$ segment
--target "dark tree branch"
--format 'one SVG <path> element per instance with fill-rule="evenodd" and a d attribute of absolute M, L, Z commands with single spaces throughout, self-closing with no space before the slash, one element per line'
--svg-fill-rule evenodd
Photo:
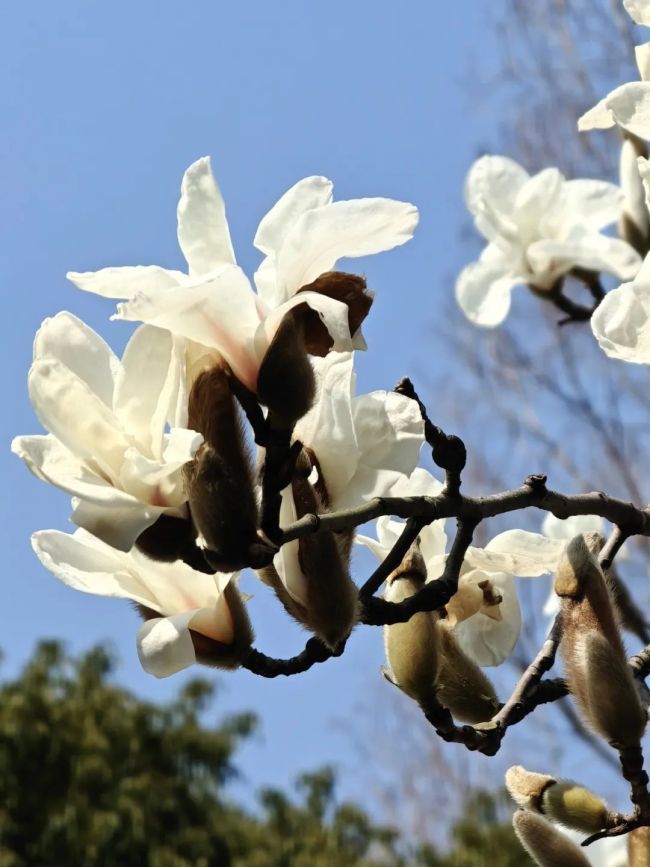
<path fill-rule="evenodd" d="M 418 535 L 422 527 L 422 523 L 414 518 L 409 518 L 400 536 L 382 562 L 360 589 L 359 594 L 362 603 L 373 596 L 392 572 L 399 567 L 406 554 Z"/>
<path fill-rule="evenodd" d="M 331 658 L 341 656 L 345 647 L 344 643 L 334 651 L 330 650 L 316 637 L 309 639 L 303 651 L 290 659 L 278 659 L 270 657 L 252 647 L 248 655 L 241 666 L 254 674 L 267 678 L 274 678 L 280 676 L 289 676 L 302 673 L 308 670 L 316 664 L 325 662 Z"/>

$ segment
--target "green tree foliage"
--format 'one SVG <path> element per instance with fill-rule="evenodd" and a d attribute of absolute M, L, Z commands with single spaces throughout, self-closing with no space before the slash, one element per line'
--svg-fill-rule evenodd
<path fill-rule="evenodd" d="M 97 647 L 79 659 L 70 659 L 56 642 L 41 643 L 19 678 L 0 687 L 0 867 L 225 867 L 375 867 L 508 867 L 527 863 L 510 830 L 509 821 L 493 798 L 481 794 L 468 803 L 467 817 L 452 830 L 454 853 L 442 857 L 429 848 L 414 851 L 391 830 L 376 825 L 359 806 L 335 803 L 333 773 L 326 769 L 301 776 L 294 800 L 275 788 L 260 793 L 261 811 L 252 816 L 226 798 L 223 785 L 236 773 L 231 760 L 240 740 L 250 734 L 256 722 L 251 714 L 238 714 L 212 727 L 204 721 L 215 688 L 200 678 L 187 683 L 173 702 L 163 706 L 148 704 L 110 681 L 114 663 L 106 650 Z"/>

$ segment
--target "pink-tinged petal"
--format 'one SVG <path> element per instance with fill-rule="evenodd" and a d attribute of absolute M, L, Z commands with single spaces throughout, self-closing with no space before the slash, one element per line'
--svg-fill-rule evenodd
<path fill-rule="evenodd" d="M 643 364 L 650 364 L 650 283 L 637 281 L 633 283 L 627 283 L 607 294 L 592 316 L 591 325 L 593 333 L 604 352 L 611 357 L 632 363 Z"/>
<path fill-rule="evenodd" d="M 598 128 L 607 128 L 617 124 L 644 139 L 650 138 L 650 82 L 632 82 L 622 85 L 611 92 L 593 108 L 582 116 L 578 122 L 579 131 Z"/>
<path fill-rule="evenodd" d="M 646 81 L 650 80 L 650 43 L 645 43 L 635 47 L 635 58 L 638 70 L 642 81 Z"/>
<path fill-rule="evenodd" d="M 297 602 L 306 607 L 307 603 L 307 580 L 300 566 L 299 549 L 299 542 L 295 540 L 284 545 L 274 557 L 273 564 L 282 582 L 290 596 Z M 295 522 L 297 518 L 297 513 L 291 489 L 287 487 L 282 493 L 282 497 L 280 513 L 280 526 L 284 528 Z"/>
<path fill-rule="evenodd" d="M 507 576 L 490 576 L 495 588 L 503 598 L 500 604 L 501 620 L 496 620 L 480 612 L 459 624 L 454 631 L 454 635 L 462 650 L 480 666 L 486 667 L 499 665 L 510 657 L 519 636 L 521 628 L 521 612 L 517 598 L 513 580 Z"/>
<path fill-rule="evenodd" d="M 213 274 L 179 288 L 156 293 L 141 293 L 129 302 L 118 305 L 118 312 L 114 318 L 146 322 L 216 350 L 226 359 L 239 379 L 254 391 L 260 359 L 254 350 L 254 336 L 260 322 L 260 316 L 255 296 L 244 273 L 237 266 L 226 266 Z"/>
<path fill-rule="evenodd" d="M 209 157 L 203 157 L 192 164 L 185 173 L 182 181 L 180 198 L 177 211 L 179 244 L 189 267 L 190 274 L 194 276 L 203 275 L 213 271 L 223 265 L 236 263 L 226 216 L 223 198 L 211 170 Z"/>
<path fill-rule="evenodd" d="M 636 276 L 641 264 L 640 256 L 629 244 L 619 239 L 593 233 L 581 235 L 576 230 L 573 237 L 563 241 L 557 241 L 548 239 L 537 241 L 529 246 L 527 256 L 532 275 L 531 282 L 542 287 L 551 285 L 560 276 L 566 273 L 575 266 L 597 271 L 606 271 L 622 279 L 630 279 Z"/>
<path fill-rule="evenodd" d="M 181 468 L 183 464 L 164 464 L 159 461 L 147 458 L 135 447 L 130 447 L 125 453 L 118 480 L 119 486 L 136 498 L 139 502 L 162 509 L 179 507 L 187 500 Z"/>
<path fill-rule="evenodd" d="M 323 176 L 310 176 L 299 181 L 283 194 L 277 202 L 261 220 L 254 239 L 254 246 L 267 255 L 274 254 L 278 252 L 288 233 L 293 227 L 297 219 L 305 212 L 328 205 L 332 200 L 332 182 Z"/>
<path fill-rule="evenodd" d="M 196 662 L 196 656 L 189 628 L 192 618 L 196 612 L 190 611 L 168 617 L 156 618 L 146 621 L 140 628 L 137 638 L 137 650 L 142 669 L 158 678 L 164 678 L 183 670 Z"/>
<path fill-rule="evenodd" d="M 572 220 L 581 224 L 587 229 L 596 232 L 605 227 L 614 223 L 619 219 L 624 200 L 624 192 L 619 186 L 604 181 L 584 179 L 574 179 L 564 183 L 560 197 L 560 206 L 564 220 Z M 638 182 L 638 171 L 634 165 L 636 174 Z"/>
<path fill-rule="evenodd" d="M 623 0 L 624 7 L 635 23 L 641 25 L 650 26 L 650 0 Z"/>
<path fill-rule="evenodd" d="M 179 370 L 174 358 L 172 336 L 168 331 L 144 324 L 134 332 L 125 349 L 122 360 L 122 369 L 117 379 L 113 409 L 124 429 L 133 437 L 144 453 L 150 457 L 161 458 L 163 435 L 166 425 L 175 409 L 172 405 L 178 389 Z"/>
<path fill-rule="evenodd" d="M 129 568 L 127 556 L 80 529 L 73 536 L 53 529 L 34 533 L 31 540 L 33 549 L 43 565 L 66 585 L 78 591 L 102 596 L 128 599 L 157 610 L 157 601 L 147 588 Z"/>
<path fill-rule="evenodd" d="M 93 272 L 68 272 L 66 276 L 75 285 L 81 289 L 104 297 L 118 299 L 129 299 L 143 291 L 150 292 L 163 291 L 179 285 L 188 279 L 186 275 L 179 271 L 169 270 L 156 266 L 125 266 L 123 267 L 109 267 Z"/>
<path fill-rule="evenodd" d="M 95 503 L 85 499 L 73 498 L 73 510 L 70 520 L 76 525 L 119 551 L 128 552 L 133 546 L 139 535 L 156 521 L 165 510 L 132 499 L 130 503 L 125 502 L 119 495 L 123 492 L 112 490 L 116 493 L 115 505 Z"/>
<path fill-rule="evenodd" d="M 307 212 L 300 216 L 288 234 L 276 258 L 276 264 L 279 284 L 289 296 L 324 273 L 333 270 L 338 259 L 345 257 L 358 257 L 382 252 L 403 244 L 411 238 L 418 221 L 418 212 L 414 205 L 383 198 L 370 198 L 336 202 Z"/>
<path fill-rule="evenodd" d="M 106 342 L 95 332 L 81 320 L 67 311 L 62 311 L 53 317 L 45 319 L 35 336 L 34 343 L 34 359 L 50 356 L 57 359 L 87 384 L 106 406 L 111 407 L 115 381 L 120 372 L 121 364 Z"/>
<path fill-rule="evenodd" d="M 146 587 L 149 594 L 156 602 L 152 607 L 165 616 L 190 611 L 208 609 L 213 610 L 220 602 L 222 593 L 228 583 L 234 576 L 233 574 L 224 575 L 220 573 L 215 575 L 198 572 L 183 562 L 164 563 L 153 561 L 134 548 L 128 556 L 131 571 L 135 572 Z M 229 619 L 219 608 L 220 628 L 225 640 L 232 625 Z"/>
<path fill-rule="evenodd" d="M 494 327 L 502 323 L 510 309 L 512 288 L 520 280 L 504 271 L 503 264 L 481 261 L 477 261 L 465 267 L 457 279 L 455 291 L 457 301 L 463 312 L 472 323 L 485 327 Z"/>
<path fill-rule="evenodd" d="M 58 360 L 49 357 L 36 360 L 30 369 L 28 383 L 30 398 L 39 422 L 77 456 L 85 460 L 112 479 L 119 470 L 124 453 L 130 444 L 121 429 L 114 415 L 84 381 Z"/>
<path fill-rule="evenodd" d="M 465 182 L 465 200 L 468 210 L 477 218 L 483 214 L 485 203 L 489 202 L 496 213 L 506 217 L 512 213 L 517 195 L 529 178 L 528 173 L 514 161 L 506 157 L 489 155 L 480 158 L 472 165 Z"/>

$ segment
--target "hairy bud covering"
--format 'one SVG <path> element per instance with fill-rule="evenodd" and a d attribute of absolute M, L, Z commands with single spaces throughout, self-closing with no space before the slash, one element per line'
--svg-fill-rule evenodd
<path fill-rule="evenodd" d="M 556 783 L 555 778 L 548 775 L 529 771 L 521 766 L 513 766 L 506 771 L 505 782 L 508 792 L 519 807 L 540 812 L 542 803 L 542 797 L 547 788 Z"/>
<path fill-rule="evenodd" d="M 543 793 L 541 801 L 542 812 L 552 819 L 570 828 L 590 834 L 594 833 L 604 828 L 607 822 L 608 810 L 607 806 L 601 798 L 583 786 L 568 780 L 558 780 L 555 784 L 548 786 Z"/>
<path fill-rule="evenodd" d="M 513 827 L 522 845 L 540 867 L 585 867 L 589 867 L 589 861 L 579 848 L 570 839 L 554 828 L 551 824 L 538 814 L 525 810 L 518 810 L 513 816 Z"/>
<path fill-rule="evenodd" d="M 472 724 L 488 721 L 498 711 L 499 703 L 493 685 L 477 664 L 467 656 L 458 644 L 451 628 L 441 619 L 437 624 L 440 638 L 441 662 L 438 679 L 438 698 L 457 720 Z"/>
<path fill-rule="evenodd" d="M 425 708 L 435 698 L 436 686 L 440 666 L 439 641 L 436 626 L 437 615 L 430 612 L 419 612 L 404 623 L 398 623 L 384 627 L 384 642 L 390 680 L 404 692 Z M 384 596 L 385 600 L 398 603 L 419 591 L 424 585 L 426 578 L 426 568 L 416 540 L 399 567 L 389 576 Z"/>
<path fill-rule="evenodd" d="M 645 727 L 646 717 L 626 661 L 626 657 L 604 576 L 593 553 L 599 547 L 599 534 L 587 533 L 575 537 L 568 545 L 559 564 L 555 581 L 556 592 L 562 597 L 562 613 L 563 635 L 561 646 L 569 686 L 587 721 L 597 733 L 616 746 L 633 746 L 638 744 Z"/>

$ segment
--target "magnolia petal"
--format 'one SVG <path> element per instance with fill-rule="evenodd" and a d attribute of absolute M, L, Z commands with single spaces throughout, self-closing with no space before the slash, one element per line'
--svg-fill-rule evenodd
<path fill-rule="evenodd" d="M 255 247 L 267 255 L 274 254 L 278 252 L 288 233 L 292 228 L 298 218 L 308 211 L 331 204 L 333 184 L 329 179 L 321 176 L 310 176 L 299 181 L 283 194 L 277 202 L 262 219 L 259 225 L 253 242 Z"/>
<path fill-rule="evenodd" d="M 371 467 L 361 464 L 357 469 L 349 483 L 341 490 L 336 490 L 331 499 L 332 508 L 337 511 L 355 507 L 376 497 L 387 496 L 398 481 L 405 477 L 400 471 Z M 324 478 L 327 484 L 327 477 Z"/>
<path fill-rule="evenodd" d="M 635 47 L 635 58 L 638 70 L 642 81 L 646 81 L 650 80 L 650 43 L 645 43 Z"/>
<path fill-rule="evenodd" d="M 502 323 L 510 309 L 512 288 L 520 280 L 507 273 L 501 263 L 478 261 L 465 267 L 457 279 L 455 287 L 456 299 L 463 312 L 472 323 L 485 327 L 494 327 Z"/>
<path fill-rule="evenodd" d="M 84 381 L 58 360 L 50 357 L 36 360 L 30 369 L 28 383 L 30 398 L 40 423 L 77 456 L 89 460 L 112 478 L 118 473 L 124 452 L 129 444 L 114 415 Z"/>
<path fill-rule="evenodd" d="M 125 266 L 105 268 L 94 272 L 69 272 L 65 275 L 74 285 L 83 290 L 105 297 L 117 299 L 130 299 L 142 291 L 151 292 L 164 291 L 187 281 L 187 276 L 181 272 L 162 268 L 158 266 Z"/>
<path fill-rule="evenodd" d="M 509 658 L 519 637 L 521 626 L 521 613 L 513 580 L 507 576 L 491 576 L 492 582 L 502 597 L 500 605 L 502 620 L 496 620 L 480 612 L 461 623 L 454 631 L 454 635 L 463 651 L 481 667 L 497 666 Z"/>
<path fill-rule="evenodd" d="M 484 553 L 489 555 L 489 560 L 494 564 L 502 558 L 502 567 L 491 571 L 508 572 L 519 577 L 536 577 L 555 569 L 555 568 L 565 546 L 556 540 L 552 540 L 540 534 L 517 529 L 512 529 L 499 534 L 492 539 L 485 547 Z M 479 549 L 472 549 L 474 557 Z M 480 569 L 484 566 L 476 564 Z M 484 571 L 492 570 L 484 567 Z"/>
<path fill-rule="evenodd" d="M 494 211 L 502 215 L 510 215 L 514 208 L 516 197 L 519 191 L 529 179 L 528 173 L 512 159 L 496 155 L 486 155 L 477 160 L 472 166 L 466 178 L 464 191 L 466 207 L 476 217 L 480 217 L 484 212 L 485 205 L 488 201 Z"/>
<path fill-rule="evenodd" d="M 135 497 L 141 503 L 163 509 L 181 506 L 187 499 L 181 468 L 182 464 L 164 464 L 157 460 L 147 458 L 134 446 L 125 451 L 124 457 L 119 476 L 119 485 Z"/>
<path fill-rule="evenodd" d="M 578 122 L 579 131 L 597 128 L 607 128 L 617 124 L 644 139 L 650 138 L 650 82 L 631 82 L 620 86 L 611 92 L 593 108 L 582 116 Z"/>
<path fill-rule="evenodd" d="M 50 318 L 45 319 L 35 336 L 34 343 L 34 359 L 49 356 L 58 360 L 88 385 L 91 391 L 95 393 L 106 406 L 111 407 L 115 380 L 121 369 L 120 361 L 102 338 L 80 319 L 65 310 Z"/>
<path fill-rule="evenodd" d="M 285 315 L 291 310 L 301 304 L 305 304 L 316 313 L 326 335 L 325 346 L 321 349 L 324 355 L 327 347 L 337 352 L 349 352 L 352 348 L 352 342 L 349 327 L 348 307 L 345 303 L 316 292 L 304 291 L 294 296 L 274 310 L 259 324 L 255 337 L 255 342 L 257 357 L 261 359 Z M 315 353 L 318 347 L 308 347 L 308 351 Z"/>
<path fill-rule="evenodd" d="M 579 235 L 577 230 L 573 238 L 563 241 L 546 239 L 535 242 L 528 247 L 527 257 L 533 274 L 531 282 L 542 285 L 553 282 L 560 276 L 575 267 L 579 267 L 595 271 L 606 271 L 622 279 L 630 279 L 637 275 L 641 262 L 638 253 L 625 241 L 594 233 Z"/>
<path fill-rule="evenodd" d="M 619 165 L 619 175 L 624 198 L 623 213 L 643 236 L 647 236 L 650 231 L 650 215 L 646 201 L 646 196 L 647 160 L 638 157 L 638 152 L 635 142 L 626 137 L 622 144 Z"/>
<path fill-rule="evenodd" d="M 277 285 L 278 283 L 274 256 L 267 256 L 261 263 L 254 275 L 254 281 L 258 295 L 271 310 L 287 300 L 287 294 L 283 287 Z"/>
<path fill-rule="evenodd" d="M 563 519 L 557 517 L 551 513 L 547 513 L 542 526 L 542 533 L 546 536 L 551 539 L 567 542 L 579 534 L 586 532 L 595 532 L 603 534 L 605 529 L 605 523 L 602 517 L 595 515 L 578 515 Z"/>
<path fill-rule="evenodd" d="M 157 600 L 148 589 L 128 567 L 128 557 L 82 530 L 77 530 L 73 536 L 53 529 L 33 533 L 31 539 L 32 547 L 43 565 L 67 586 L 82 592 L 109 597 L 129 599 L 158 611 Z"/>
<path fill-rule="evenodd" d="M 132 498 L 130 503 L 125 503 L 116 495 L 116 505 L 100 504 L 83 499 L 73 498 L 73 510 L 70 520 L 79 527 L 83 528 L 97 538 L 120 551 L 127 552 L 132 548 L 139 535 L 156 521 L 164 509 L 139 502 Z M 122 492 L 114 492 L 118 495 Z"/>
<path fill-rule="evenodd" d="M 650 364 L 650 283 L 642 283 L 638 281 L 627 283 L 608 293 L 597 308 L 591 319 L 591 328 L 600 346 L 608 356 L 632 363 L 643 364 Z"/>
<path fill-rule="evenodd" d="M 390 496 L 401 497 L 418 496 L 436 497 L 443 491 L 443 484 L 428 471 L 420 467 L 416 467 L 408 478 L 402 476 L 399 481 L 390 491 Z"/>
<path fill-rule="evenodd" d="M 560 195 L 560 206 L 564 220 L 579 223 L 590 230 L 596 232 L 618 220 L 623 203 L 624 194 L 619 186 L 605 181 L 585 179 L 574 179 L 565 182 Z"/>
<path fill-rule="evenodd" d="M 414 205 L 383 198 L 369 198 L 337 202 L 303 213 L 294 223 L 277 255 L 276 263 L 279 283 L 289 296 L 324 273 L 334 269 L 337 259 L 344 257 L 357 257 L 374 254 L 402 245 L 411 238 L 418 221 L 418 211 Z"/>
<path fill-rule="evenodd" d="M 192 164 L 184 174 L 181 186 L 181 196 L 177 207 L 178 235 L 179 245 L 188 264 L 191 275 L 195 276 L 209 273 L 225 264 L 236 264 L 228 226 L 223 198 L 211 170 L 209 157 L 203 157 Z"/>
<path fill-rule="evenodd" d="M 515 207 L 517 211 L 517 222 L 520 230 L 535 230 L 539 224 L 540 216 L 554 211 L 558 205 L 565 187 L 565 179 L 557 168 L 548 168 L 531 177 L 520 189 L 515 200 Z"/>
<path fill-rule="evenodd" d="M 385 557 L 389 551 L 377 540 L 363 534 L 357 533 L 354 538 L 354 542 L 369 549 L 374 556 L 381 562 Z"/>
<path fill-rule="evenodd" d="M 137 638 L 137 650 L 142 669 L 158 678 L 164 678 L 185 669 L 196 662 L 196 656 L 189 628 L 189 624 L 196 612 L 190 611 L 168 617 L 156 618 L 146 621 L 140 628 Z"/>
<path fill-rule="evenodd" d="M 203 441 L 203 436 L 195 431 L 183 428 L 173 428 L 165 436 L 164 440 L 163 459 L 166 465 L 180 466 L 192 459 Z"/>
<path fill-rule="evenodd" d="M 179 288 L 156 293 L 143 292 L 128 302 L 118 305 L 118 311 L 114 318 L 135 321 L 143 321 L 219 351 L 242 382 L 250 389 L 255 389 L 259 360 L 254 349 L 253 340 L 261 318 L 256 303 L 256 298 L 244 273 L 237 266 L 225 266 L 213 274 Z"/>
<path fill-rule="evenodd" d="M 361 462 L 373 468 L 395 470 L 408 476 L 417 466 L 420 449 L 424 441 L 424 425 L 419 407 L 415 401 L 394 392 L 377 391 L 355 398 L 352 403 L 353 419 L 358 447 L 361 451 Z"/>
<path fill-rule="evenodd" d="M 307 579 L 301 569 L 299 553 L 299 543 L 297 539 L 283 545 L 279 552 L 274 557 L 273 564 L 284 586 L 291 597 L 297 602 L 305 607 L 307 606 Z M 283 529 L 297 520 L 297 513 L 293 496 L 289 486 L 282 491 L 282 496 L 280 512 L 280 525 Z"/>
<path fill-rule="evenodd" d="M 623 0 L 623 6 L 636 24 L 650 26 L 650 0 Z"/>
<path fill-rule="evenodd" d="M 127 345 L 122 358 L 122 369 L 117 379 L 114 406 L 114 411 L 125 429 L 136 441 L 146 455 L 160 458 L 164 430 L 172 411 L 171 403 L 176 394 L 175 381 L 178 376 L 178 368 L 173 362 L 173 339 L 168 331 L 148 325 L 142 325 L 134 332 Z"/>

